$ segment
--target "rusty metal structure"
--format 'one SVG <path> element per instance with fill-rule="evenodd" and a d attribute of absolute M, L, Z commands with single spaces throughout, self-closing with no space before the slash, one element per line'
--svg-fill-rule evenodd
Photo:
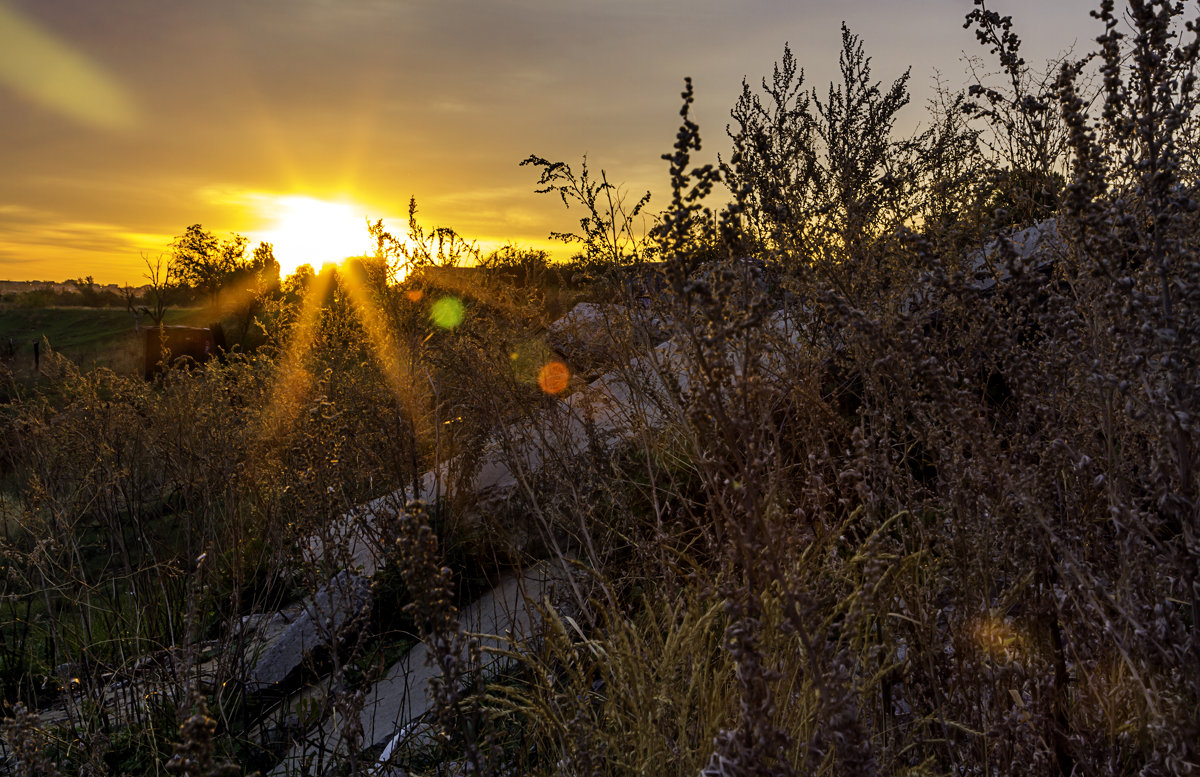
<path fill-rule="evenodd" d="M 187 367 L 203 363 L 225 352 L 226 343 L 222 326 L 218 323 L 205 327 L 177 326 L 162 326 L 145 329 L 143 346 L 143 374 L 146 380 L 151 380 L 166 367 Z"/>

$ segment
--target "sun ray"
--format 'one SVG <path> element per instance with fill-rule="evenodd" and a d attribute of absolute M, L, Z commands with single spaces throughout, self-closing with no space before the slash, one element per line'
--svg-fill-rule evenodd
<path fill-rule="evenodd" d="M 428 439 L 431 433 L 429 416 L 421 411 L 422 402 L 429 398 L 423 383 L 416 381 L 412 361 L 406 364 L 403 358 L 406 350 L 399 340 L 399 326 L 389 326 L 388 318 L 365 281 L 363 267 L 360 263 L 349 262 L 339 274 L 385 379 L 395 399 L 397 409 L 412 436 L 413 473 L 412 494 L 419 499 L 421 483 L 416 465 L 416 441 L 423 438 Z"/>
<path fill-rule="evenodd" d="M 128 130 L 137 124 L 138 110 L 127 88 L 100 65 L 66 42 L 58 38 L 31 19 L 0 3 L 0 84 L 5 84 L 34 102 L 85 124 L 112 130 Z"/>
<path fill-rule="evenodd" d="M 304 358 L 312 348 L 317 327 L 320 322 L 324 302 L 330 289 L 333 277 L 333 272 L 322 272 L 314 277 L 306 291 L 298 318 L 291 330 L 287 345 L 277 373 L 271 401 L 262 420 L 263 437 L 277 435 L 289 428 L 299 412 L 301 402 L 309 392 L 313 378 L 304 365 Z"/>
<path fill-rule="evenodd" d="M 407 370 L 402 366 L 399 356 L 400 350 L 387 326 L 382 312 L 363 281 L 361 269 L 349 264 L 340 275 L 352 302 L 359 320 L 380 365 L 389 387 L 398 399 L 405 399 L 408 393 L 404 380 Z"/>

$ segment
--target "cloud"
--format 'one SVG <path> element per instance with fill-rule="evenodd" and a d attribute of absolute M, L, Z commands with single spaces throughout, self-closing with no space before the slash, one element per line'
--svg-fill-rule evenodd
<path fill-rule="evenodd" d="M 173 232 L 197 221 L 221 234 L 266 230 L 278 198 L 293 195 L 364 204 L 369 215 L 402 229 L 409 194 L 417 196 L 422 223 L 450 225 L 471 238 L 529 241 L 578 226 L 579 212 L 534 191 L 537 172 L 516 165 L 531 153 L 576 165 L 586 152 L 593 172 L 603 169 L 635 199 L 648 188 L 656 192 L 650 210 L 666 205 L 667 166 L 660 158 L 675 138 L 683 76 L 694 76 L 698 98 L 693 108 L 706 142 L 697 162 L 711 161 L 727 146 L 724 130 L 744 77 L 755 86 L 790 42 L 813 87 L 823 89 L 837 74 L 838 24 L 844 17 L 863 38 L 878 78 L 888 83 L 912 63 L 914 99 L 902 122 L 920 122 L 931 65 L 941 66 L 954 87 L 960 51 L 979 51 L 970 33 L 961 29 L 964 0 L 938 0 L 910 5 L 861 0 L 838 3 L 788 0 L 592 0 L 253 0 L 53 0 L 0 0 L 0 147 L 14 149 L 0 179 L 0 200 L 53 211 L 45 241 L 26 223 L 20 237 L 29 252 L 57 257 L 62 277 L 98 260 L 96 245 L 68 249 L 88 236 L 113 249 L 112 263 L 126 262 L 134 279 L 142 273 L 137 249 L 151 232 Z M 1034 62 L 1095 0 L 994 0 L 998 11 L 1012 14 L 1028 35 L 1023 51 Z M 137 132 L 96 132 L 122 123 L 137 122 Z M 66 73 L 59 87 L 41 77 L 50 72 Z M 4 254 L 13 254 L 13 233 L 4 232 Z"/>
<path fill-rule="evenodd" d="M 0 205 L 0 232 L 6 237 L 0 244 L 0 265 L 19 270 L 25 277 L 62 280 L 67 276 L 94 275 L 100 282 L 124 282 L 140 277 L 143 254 L 152 256 L 165 251 L 171 235 L 131 231 L 119 224 L 72 220 L 54 212 L 11 203 Z M 64 270 L 61 256 L 72 254 L 77 258 L 68 272 Z"/>

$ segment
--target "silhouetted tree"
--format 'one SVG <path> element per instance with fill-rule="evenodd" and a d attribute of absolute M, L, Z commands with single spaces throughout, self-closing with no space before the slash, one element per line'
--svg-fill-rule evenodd
<path fill-rule="evenodd" d="M 245 236 L 235 233 L 226 241 L 219 241 L 213 233 L 203 229 L 202 225 L 194 224 L 187 227 L 185 233 L 173 239 L 171 261 L 173 273 L 180 283 L 192 287 L 208 296 L 211 305 L 216 309 L 221 289 L 241 271 L 248 268 L 249 262 L 246 256 L 248 241 Z"/>
<path fill-rule="evenodd" d="M 150 318 L 155 327 L 161 326 L 167 310 L 172 303 L 178 290 L 178 283 L 175 275 L 173 262 L 165 261 L 161 253 L 153 262 L 143 254 L 143 260 L 147 267 L 147 271 L 144 275 L 148 282 L 148 287 L 143 299 L 149 304 L 141 308 Z"/>
<path fill-rule="evenodd" d="M 270 297 L 278 294 L 280 290 L 280 266 L 273 253 L 273 244 L 264 241 L 259 243 L 253 250 L 248 260 L 243 260 L 240 267 L 233 272 L 231 278 L 226 285 L 233 287 L 232 304 L 237 316 L 241 332 L 242 345 L 246 346 L 246 338 L 256 315 L 262 310 L 264 302 Z M 235 251 L 236 246 L 227 243 Z"/>

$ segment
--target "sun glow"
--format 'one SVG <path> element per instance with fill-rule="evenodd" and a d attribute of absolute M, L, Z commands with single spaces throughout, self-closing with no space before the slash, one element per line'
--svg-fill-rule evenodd
<path fill-rule="evenodd" d="M 298 266 L 308 263 L 318 270 L 326 263 L 339 263 L 347 257 L 364 255 L 370 251 L 370 240 L 367 230 L 366 209 L 344 202 L 332 202 L 304 196 L 293 195 L 274 198 L 269 207 L 264 209 L 273 223 L 269 229 L 260 234 L 257 238 L 272 243 L 284 277 L 293 273 Z"/>

